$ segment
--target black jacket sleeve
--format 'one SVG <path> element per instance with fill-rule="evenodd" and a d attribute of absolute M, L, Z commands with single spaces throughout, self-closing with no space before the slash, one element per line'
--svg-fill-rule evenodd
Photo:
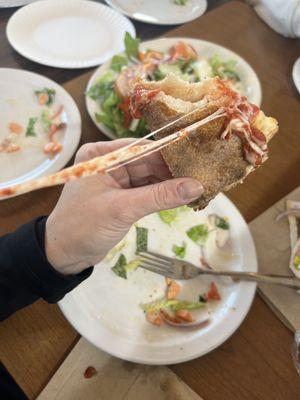
<path fill-rule="evenodd" d="M 0 238 L 0 320 L 4 319 L 19 309 L 24 307 L 32 303 L 41 297 L 48 302 L 54 303 L 63 298 L 65 294 L 74 288 L 92 274 L 93 268 L 91 267 L 77 275 L 67 276 L 59 274 L 48 262 L 45 253 L 44 240 L 46 217 L 40 217 L 29 222 L 16 231 Z"/>

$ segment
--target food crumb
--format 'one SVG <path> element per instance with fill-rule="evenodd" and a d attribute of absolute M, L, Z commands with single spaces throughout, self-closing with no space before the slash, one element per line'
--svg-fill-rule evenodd
<path fill-rule="evenodd" d="M 89 366 L 89 368 L 88 366 L 84 373 L 84 378 L 88 379 L 92 378 L 96 373 L 97 375 L 97 371 L 93 366 Z"/>

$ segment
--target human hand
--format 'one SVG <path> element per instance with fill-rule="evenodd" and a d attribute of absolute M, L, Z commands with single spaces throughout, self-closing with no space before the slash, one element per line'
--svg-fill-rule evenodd
<path fill-rule="evenodd" d="M 45 237 L 45 249 L 48 260 L 53 267 L 62 274 L 76 274 L 102 260 L 110 249 L 114 247 L 126 234 L 134 222 L 151 213 L 187 204 L 201 196 L 203 190 L 201 184 L 192 178 L 181 178 L 173 179 L 160 153 L 156 152 L 150 155 L 108 174 L 95 176 L 77 180 L 66 184 L 57 205 L 47 219 Z M 121 139 L 113 141 L 86 144 L 80 148 L 75 159 L 75 163 L 81 162 L 111 152 L 130 143 L 135 139 Z"/>

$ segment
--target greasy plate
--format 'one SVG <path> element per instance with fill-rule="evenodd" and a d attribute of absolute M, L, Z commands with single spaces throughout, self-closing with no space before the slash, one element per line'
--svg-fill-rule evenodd
<path fill-rule="evenodd" d="M 241 57 L 239 55 L 224 47 L 211 42 L 197 39 L 185 38 L 165 38 L 148 41 L 141 43 L 140 48 L 145 50 L 150 48 L 154 50 L 166 52 L 174 44 L 181 40 L 185 41 L 193 46 L 201 58 L 209 58 L 216 54 L 218 54 L 224 62 L 229 59 L 233 59 L 237 61 L 236 70 L 240 77 L 244 94 L 246 95 L 249 101 L 259 106 L 261 103 L 262 95 L 260 82 L 253 68 Z M 104 125 L 96 121 L 95 114 L 101 112 L 101 107 L 93 100 L 86 96 L 86 104 L 89 114 L 97 127 L 108 137 L 112 139 L 116 139 L 117 135 Z M 109 69 L 110 63 L 112 61 L 108 61 L 97 69 L 88 83 L 87 90 Z"/>
<path fill-rule="evenodd" d="M 133 24 L 126 18 L 107 6 L 93 1 L 81 0 L 45 0 L 35 2 L 18 10 L 10 19 L 7 25 L 7 36 L 10 43 L 15 50 L 25 57 L 41 64 L 63 68 L 85 68 L 98 65 L 106 61 L 115 54 L 123 50 L 123 38 L 127 30 L 134 37 L 135 31 Z"/>
<path fill-rule="evenodd" d="M 205 11 L 207 7 L 207 0 L 187 0 L 186 5 L 180 6 L 174 4 L 174 0 L 150 0 L 105 0 L 107 4 L 111 6 L 121 13 L 126 15 L 133 19 L 147 23 L 162 25 L 179 24 L 191 21 L 201 16 Z"/>
<path fill-rule="evenodd" d="M 68 163 L 77 148 L 81 134 L 81 120 L 79 111 L 73 99 L 63 88 L 53 81 L 40 75 L 31 72 L 13 69 L 0 68 L 0 125 L 1 129 L 0 140 L 4 138 L 8 123 L 14 121 L 20 123 L 25 126 L 30 117 L 38 115 L 40 108 L 34 95 L 34 91 L 45 87 L 52 88 L 56 91 L 55 101 L 53 107 L 57 107 L 62 104 L 64 107 L 64 119 L 66 120 L 67 126 L 63 134 L 60 134 L 60 141 L 63 146 L 62 151 L 51 160 L 43 153 L 43 147 L 33 139 L 33 145 L 29 145 L 20 152 L 8 154 L 4 153 L 0 153 L 0 189 L 5 188 L 15 184 L 24 182 L 45 175 L 58 171 Z"/>
<path fill-rule="evenodd" d="M 247 314 L 253 299 L 256 285 L 249 282 L 234 283 L 223 278 L 215 279 L 223 300 L 212 305 L 211 322 L 202 328 L 176 328 L 165 325 L 158 328 L 148 323 L 138 304 L 160 299 L 165 289 L 165 281 L 163 277 L 141 269 L 130 273 L 127 280 L 117 277 L 111 270 L 112 262 L 102 262 L 96 266 L 92 276 L 64 298 L 59 305 L 65 316 L 77 331 L 97 347 L 113 355 L 126 360 L 148 364 L 172 364 L 186 361 L 206 354 L 224 342 L 239 326 Z M 138 222 L 138 226 L 149 227 L 149 239 L 148 248 L 172 256 L 171 248 L 174 243 L 179 245 L 184 241 L 188 242 L 186 259 L 199 265 L 200 249 L 186 237 L 186 229 L 203 221 L 205 214 L 216 213 L 221 216 L 229 218 L 236 256 L 227 268 L 251 271 L 257 271 L 256 253 L 251 235 L 244 220 L 236 208 L 224 195 L 220 194 L 205 211 L 195 214 L 192 210 L 184 211 L 176 225 L 172 228 L 162 222 L 156 213 Z M 181 281 L 182 289 L 181 294 L 188 300 L 197 300 L 198 295 L 206 290 L 212 279 L 204 276 L 187 281 Z M 130 259 L 135 253 L 135 236 L 133 227 L 126 240 L 126 247 L 120 251 Z M 210 254 L 210 259 L 214 259 L 214 254 Z"/>

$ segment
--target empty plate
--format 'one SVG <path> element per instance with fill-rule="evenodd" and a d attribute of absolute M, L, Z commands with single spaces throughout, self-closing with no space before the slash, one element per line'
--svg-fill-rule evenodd
<path fill-rule="evenodd" d="M 135 37 L 135 29 L 131 22 L 125 17 L 108 7 L 93 1 L 81 0 L 45 0 L 35 2 L 20 9 L 10 18 L 7 27 L 7 36 L 10 43 L 24 57 L 45 65 L 64 68 L 84 68 L 98 65 L 104 62 L 123 49 L 123 40 L 126 30 Z"/>
<path fill-rule="evenodd" d="M 111 5 L 113 7 L 118 11 L 134 19 L 148 23 L 163 25 L 167 25 L 184 23 L 196 19 L 204 13 L 207 7 L 207 1 L 205 0 L 148 0 L 105 0 L 107 4 Z"/>

